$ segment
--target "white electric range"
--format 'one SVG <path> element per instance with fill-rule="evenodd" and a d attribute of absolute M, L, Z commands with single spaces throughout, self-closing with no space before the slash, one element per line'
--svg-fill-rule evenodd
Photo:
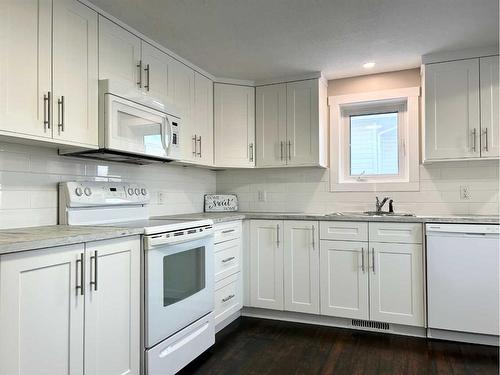
<path fill-rule="evenodd" d="M 142 328 L 143 358 L 146 374 L 174 374 L 215 342 L 215 333 L 213 312 L 214 306 L 214 273 L 213 264 L 214 238 L 211 220 L 174 220 L 150 219 L 148 207 L 150 196 L 148 189 L 144 185 L 119 182 L 92 182 L 65 182 L 59 184 L 59 224 L 76 225 L 97 225 L 123 227 L 144 228 L 142 257 L 143 263 L 142 287 L 143 295 L 143 323 Z"/>

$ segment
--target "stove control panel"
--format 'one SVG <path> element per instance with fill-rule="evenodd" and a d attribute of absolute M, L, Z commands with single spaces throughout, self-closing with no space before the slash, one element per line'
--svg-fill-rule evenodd
<path fill-rule="evenodd" d="M 105 206 L 130 205 L 145 205 L 149 203 L 150 199 L 150 195 L 149 191 L 145 185 L 134 183 L 119 182 L 83 181 L 76 181 L 72 182 L 62 182 L 59 186 L 59 192 L 60 204 L 64 207 L 82 207 Z"/>

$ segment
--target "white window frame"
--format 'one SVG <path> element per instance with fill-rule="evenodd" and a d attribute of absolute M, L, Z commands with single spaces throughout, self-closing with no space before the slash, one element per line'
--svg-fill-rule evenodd
<path fill-rule="evenodd" d="M 330 191 L 419 191 L 419 105 L 420 87 L 411 87 L 409 88 L 398 89 L 334 96 L 328 97 L 330 108 Z M 350 115 L 375 113 L 380 112 L 394 112 L 398 111 L 398 143 L 399 175 L 350 176 Z"/>

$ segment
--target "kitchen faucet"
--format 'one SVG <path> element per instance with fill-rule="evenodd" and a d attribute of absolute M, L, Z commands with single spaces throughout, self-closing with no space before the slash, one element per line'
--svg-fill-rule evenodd
<path fill-rule="evenodd" d="M 386 197 L 381 201 L 380 202 L 378 195 L 376 198 L 376 213 L 381 213 L 383 207 L 389 198 L 390 197 Z"/>

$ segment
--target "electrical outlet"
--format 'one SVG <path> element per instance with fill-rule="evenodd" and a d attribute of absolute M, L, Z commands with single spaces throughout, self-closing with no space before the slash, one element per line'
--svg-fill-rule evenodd
<path fill-rule="evenodd" d="M 267 195 L 266 191 L 258 191 L 258 201 L 261 202 L 266 202 L 267 200 Z"/>
<path fill-rule="evenodd" d="M 460 199 L 463 200 L 469 200 L 471 199 L 471 195 L 470 186 L 466 185 L 461 185 L 460 188 Z"/>
<path fill-rule="evenodd" d="M 157 195 L 157 200 L 159 205 L 161 205 L 165 204 L 165 193 L 163 191 L 159 191 Z"/>

